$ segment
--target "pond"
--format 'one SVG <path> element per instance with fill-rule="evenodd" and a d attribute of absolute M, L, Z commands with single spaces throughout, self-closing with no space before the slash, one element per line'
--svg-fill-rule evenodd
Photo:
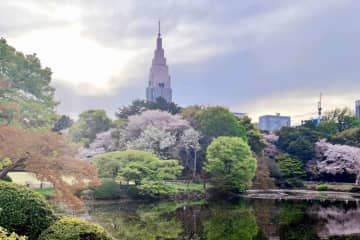
<path fill-rule="evenodd" d="M 360 207 L 356 201 L 303 201 L 289 200 L 285 201 L 257 199 L 242 199 L 235 202 L 203 202 L 181 203 L 169 202 L 147 203 L 132 202 L 114 203 L 97 203 L 89 206 L 88 219 L 105 227 L 116 239 L 133 240 L 191 239 L 217 240 L 222 239 L 239 240 L 268 239 L 301 240 L 324 239 L 340 240 L 360 239 Z"/>

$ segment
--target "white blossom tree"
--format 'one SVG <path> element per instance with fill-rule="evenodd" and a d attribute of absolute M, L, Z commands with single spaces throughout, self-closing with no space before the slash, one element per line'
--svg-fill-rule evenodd
<path fill-rule="evenodd" d="M 155 153 L 164 159 L 175 158 L 179 159 L 182 151 L 188 152 L 191 149 L 198 151 L 200 134 L 191 127 L 189 122 L 183 119 L 181 115 L 173 115 L 167 112 L 156 110 L 149 110 L 139 114 L 141 115 L 130 116 L 127 125 L 120 131 L 119 138 L 119 147 L 123 149 L 133 149 L 150 151 Z"/>
<path fill-rule="evenodd" d="M 317 170 L 321 173 L 325 173 L 334 175 L 346 173 L 352 174 L 356 174 L 356 184 L 360 184 L 360 148 L 344 145 L 336 145 L 328 143 L 324 140 L 317 142 L 315 148 L 317 160 L 316 165 Z"/>

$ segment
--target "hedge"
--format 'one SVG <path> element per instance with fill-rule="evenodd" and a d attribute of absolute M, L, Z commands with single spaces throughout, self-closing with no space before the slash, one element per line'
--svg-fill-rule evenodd
<path fill-rule="evenodd" d="M 6 228 L 10 232 L 16 232 L 17 234 L 29 236 L 29 240 L 36 240 L 42 231 L 48 228 L 56 219 L 56 217 L 50 207 L 41 195 L 27 188 L 8 182 L 0 181 L 0 225 Z"/>
<path fill-rule="evenodd" d="M 8 233 L 8 231 L 0 226 L 0 239 L 3 240 L 26 240 L 27 238 L 23 236 L 19 236 L 15 233 Z"/>
<path fill-rule="evenodd" d="M 57 239 L 66 240 L 113 240 L 113 238 L 107 233 L 105 229 L 101 227 L 91 223 L 75 218 L 68 217 L 64 217 L 57 221 L 40 235 L 39 240 L 59 240 Z"/>

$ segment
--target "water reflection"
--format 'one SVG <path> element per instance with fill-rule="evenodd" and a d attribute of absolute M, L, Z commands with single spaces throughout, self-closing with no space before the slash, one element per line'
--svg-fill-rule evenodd
<path fill-rule="evenodd" d="M 89 211 L 92 220 L 105 227 L 115 238 L 127 240 L 192 239 L 216 240 L 223 239 L 264 240 L 262 239 L 307 240 L 323 239 L 360 240 L 360 209 L 356 203 L 334 202 L 336 203 L 320 202 L 289 201 L 283 202 L 271 200 L 241 200 L 235 203 L 186 203 L 181 204 L 172 202 L 148 203 L 139 203 L 97 204 L 91 207 Z"/>

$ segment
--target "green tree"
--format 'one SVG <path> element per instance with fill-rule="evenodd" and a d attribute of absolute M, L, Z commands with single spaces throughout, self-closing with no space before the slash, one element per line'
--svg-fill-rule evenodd
<path fill-rule="evenodd" d="M 56 120 L 55 106 L 58 104 L 54 100 L 54 90 L 50 85 L 52 71 L 48 68 L 43 68 L 36 54 L 29 55 L 25 55 L 14 48 L 7 44 L 6 40 L 2 38 L 0 41 L 0 122 L 30 128 L 51 128 Z"/>
<path fill-rule="evenodd" d="M 168 112 L 172 114 L 176 114 L 180 112 L 181 108 L 176 104 L 172 102 L 171 103 L 167 102 L 164 98 L 160 97 L 158 98 L 157 98 L 155 102 L 149 102 L 142 100 L 134 100 L 130 105 L 119 108 L 116 113 L 116 116 L 121 119 L 126 119 L 130 116 L 141 114 L 143 112 L 147 110 L 159 110 Z"/>
<path fill-rule="evenodd" d="M 236 137 L 219 137 L 214 139 L 207 149 L 207 159 L 208 161 L 205 166 L 206 171 L 210 174 L 210 183 L 217 189 L 221 191 L 243 191 L 250 186 L 252 178 L 254 177 L 256 168 L 256 162 L 248 145 L 242 138 Z"/>
<path fill-rule="evenodd" d="M 333 110 L 325 113 L 322 121 L 329 122 L 335 122 L 337 125 L 339 133 L 340 132 L 351 128 L 360 127 L 360 119 L 358 119 L 355 115 L 353 111 L 348 108 L 342 108 L 344 109 L 337 108 Z"/>
<path fill-rule="evenodd" d="M 245 127 L 248 141 L 252 151 L 258 156 L 262 156 L 265 148 L 267 145 L 266 141 L 260 131 L 255 125 L 251 123 L 251 118 L 250 118 L 246 116 L 239 120 L 241 124 Z"/>
<path fill-rule="evenodd" d="M 287 150 L 288 153 L 292 155 L 296 156 L 302 160 L 305 161 L 311 160 L 314 156 L 315 152 L 314 147 L 314 143 L 311 142 L 303 136 L 301 136 L 296 139 L 296 140 L 291 142 L 288 147 Z"/>
<path fill-rule="evenodd" d="M 227 109 L 223 107 L 215 106 L 217 107 L 208 107 L 202 110 L 197 114 L 196 121 L 196 128 L 201 131 L 202 134 L 208 136 L 212 137 L 227 136 L 240 137 L 246 140 L 246 132 L 245 128 L 241 125 L 236 117 Z"/>
<path fill-rule="evenodd" d="M 314 144 L 318 141 L 321 136 L 316 130 L 310 129 L 305 127 L 293 128 L 289 127 L 285 127 L 276 133 L 279 137 L 279 139 L 277 142 L 277 146 L 283 151 L 297 157 L 303 161 L 307 161 L 312 159 L 315 153 L 314 150 Z"/>
<path fill-rule="evenodd" d="M 55 124 L 52 130 L 53 131 L 58 132 L 65 129 L 70 128 L 73 124 L 74 123 L 72 119 L 68 116 L 64 115 L 62 115 Z"/>
<path fill-rule="evenodd" d="M 148 195 L 154 197 L 159 196 L 163 194 L 167 194 L 171 191 L 170 186 L 163 183 L 164 180 L 174 179 L 181 174 L 182 166 L 180 166 L 177 160 L 161 160 L 155 155 L 149 152 L 134 150 L 128 150 L 126 151 L 122 151 L 106 153 L 98 156 L 95 160 L 95 163 L 98 168 L 98 174 L 100 178 L 112 178 L 121 181 L 130 182 L 134 182 L 137 189 L 144 195 Z"/>
<path fill-rule="evenodd" d="M 358 147 L 360 147 L 360 128 L 349 128 L 351 129 L 347 129 L 334 135 L 329 139 L 332 143 L 339 144 L 348 145 Z"/>
<path fill-rule="evenodd" d="M 277 155 L 275 159 L 279 166 L 281 172 L 281 176 L 285 178 L 291 178 L 295 177 L 296 178 L 300 178 L 305 176 L 304 165 L 301 161 L 295 158 L 292 158 L 289 154 L 283 153 L 278 155 Z"/>
<path fill-rule="evenodd" d="M 90 110 L 83 112 L 79 115 L 79 119 L 73 124 L 69 131 L 69 136 L 72 141 L 77 143 L 79 142 L 83 142 L 87 144 L 91 143 L 96 137 L 96 134 L 102 132 L 106 131 L 110 129 L 112 123 L 110 117 L 109 119 L 104 110 Z"/>

